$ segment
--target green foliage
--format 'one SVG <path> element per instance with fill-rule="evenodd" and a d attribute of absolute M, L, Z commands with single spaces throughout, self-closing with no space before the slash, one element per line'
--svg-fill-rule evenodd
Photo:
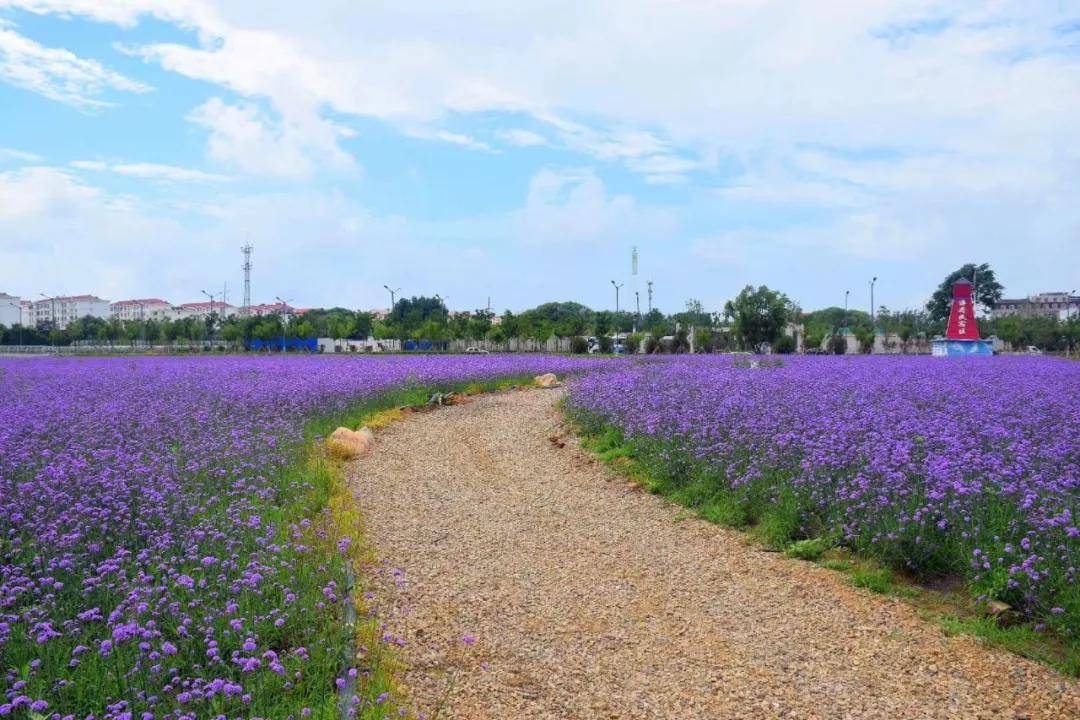
<path fill-rule="evenodd" d="M 861 329 L 854 333 L 859 344 L 859 348 L 860 352 L 867 354 L 871 353 L 873 349 L 875 338 L 875 333 L 869 329 Z"/>
<path fill-rule="evenodd" d="M 795 307 L 786 296 L 761 285 L 757 288 L 747 285 L 736 297 L 725 305 L 725 315 L 732 319 L 732 331 L 735 338 L 744 349 L 750 349 L 756 352 L 763 352 L 765 346 L 774 342 L 779 338 L 788 322 L 795 314 Z"/>
<path fill-rule="evenodd" d="M 820 559 L 824 552 L 830 549 L 832 545 L 826 538 L 813 538 L 796 541 L 787 546 L 785 553 L 788 557 L 810 561 L 816 561 Z"/>
<path fill-rule="evenodd" d="M 601 335 L 598 339 L 600 353 L 612 353 L 614 343 L 613 339 L 607 335 Z"/>
<path fill-rule="evenodd" d="M 759 520 L 752 532 L 755 538 L 769 549 L 780 550 L 786 547 L 799 531 L 801 518 L 800 508 L 795 498 L 790 494 L 785 494 L 776 500 L 759 506 L 758 512 Z"/>
<path fill-rule="evenodd" d="M 946 320 L 950 314 L 953 283 L 963 278 L 975 283 L 975 302 L 987 310 L 992 310 L 1001 299 L 1004 287 L 996 281 L 995 273 L 987 263 L 978 264 L 968 263 L 947 275 L 932 295 L 926 306 L 931 319 L 937 321 Z"/>
<path fill-rule="evenodd" d="M 1018 655 L 1049 664 L 1068 676 L 1075 677 L 1080 676 L 1080 639 L 1062 639 L 1054 640 L 1024 624 L 1003 627 L 992 617 L 971 617 L 939 616 L 938 621 L 948 636 L 964 633 L 974 635 L 983 639 L 992 645 L 1003 648 Z"/>
<path fill-rule="evenodd" d="M 574 354 L 585 354 L 588 350 L 588 341 L 583 337 L 579 336 L 575 336 L 571 339 L 570 346 L 570 351 Z"/>
<path fill-rule="evenodd" d="M 397 300 L 386 320 L 386 324 L 398 338 L 437 339 L 429 337 L 425 334 L 438 327 L 440 334 L 446 326 L 448 319 L 448 311 L 442 299 L 438 297 L 416 296 Z"/>
<path fill-rule="evenodd" d="M 692 326 L 696 330 L 707 329 L 713 326 L 714 319 L 712 314 L 705 311 L 703 304 L 698 300 L 691 298 L 686 303 L 684 312 L 677 313 L 672 316 L 671 320 L 687 328 Z"/>
<path fill-rule="evenodd" d="M 827 349 L 830 353 L 837 355 L 842 355 L 846 353 L 847 347 L 846 338 L 842 335 L 837 334 L 829 337 Z"/>
<path fill-rule="evenodd" d="M 791 354 L 795 352 L 797 345 L 795 337 L 790 335 L 783 335 L 778 338 L 772 347 L 773 352 L 780 354 Z"/>
<path fill-rule="evenodd" d="M 882 568 L 856 567 L 850 573 L 849 580 L 853 586 L 867 589 L 880 594 L 890 594 L 893 590 L 892 574 L 889 570 Z"/>
<path fill-rule="evenodd" d="M 1012 315 L 989 321 L 980 321 L 980 329 L 983 336 L 995 335 L 1015 349 L 1022 349 L 1028 346 L 1034 346 L 1047 351 L 1061 351 L 1070 350 L 1080 345 L 1080 316 L 1074 315 L 1066 321 L 1060 321 L 1057 317 L 1033 315 Z"/>
<path fill-rule="evenodd" d="M 801 318 L 805 331 L 808 335 L 812 334 L 820 338 L 816 346 L 820 346 L 820 340 L 845 328 L 849 328 L 856 331 L 860 329 L 870 330 L 871 322 L 869 314 L 860 310 L 851 309 L 845 312 L 844 308 L 838 307 L 830 307 L 803 314 Z"/>
<path fill-rule="evenodd" d="M 623 343 L 626 353 L 631 354 L 636 354 L 643 340 L 643 335 L 640 333 L 632 333 L 625 338 Z"/>

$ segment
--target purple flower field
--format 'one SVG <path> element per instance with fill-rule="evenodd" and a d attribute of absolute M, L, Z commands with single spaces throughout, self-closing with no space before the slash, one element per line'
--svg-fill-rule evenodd
<path fill-rule="evenodd" d="M 337 717 L 335 687 L 359 671 L 345 667 L 342 658 L 351 641 L 340 621 L 344 604 L 344 563 L 320 525 L 327 488 L 311 487 L 300 472 L 290 472 L 309 424 L 403 385 L 436 386 L 551 371 L 559 373 L 590 366 L 592 361 L 535 356 L 313 358 L 309 357 L 131 358 L 0 360 L 0 663 L 0 715 L 86 718 Z M 360 704 L 351 712 L 381 716 L 382 708 Z"/>
<path fill-rule="evenodd" d="M 768 522 L 790 540 L 821 536 L 920 575 L 963 574 L 977 595 L 1002 599 L 1067 636 L 1080 631 L 1080 529 L 1080 363 L 1039 358 L 937 359 L 922 357 L 789 357 L 778 367 L 747 368 L 748 362 L 713 356 L 634 363 L 580 377 L 571 383 L 571 409 L 596 431 L 616 427 L 659 483 L 657 488 L 714 516 L 741 524 Z"/>

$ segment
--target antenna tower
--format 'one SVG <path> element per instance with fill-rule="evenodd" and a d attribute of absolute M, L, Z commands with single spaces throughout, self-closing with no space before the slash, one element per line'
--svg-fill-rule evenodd
<path fill-rule="evenodd" d="M 249 315 L 251 303 L 251 286 L 250 282 L 251 276 L 252 263 L 251 259 L 253 251 L 253 246 L 248 242 L 241 248 L 244 258 L 243 269 L 244 277 L 243 304 L 241 310 L 241 315 L 245 317 Z"/>

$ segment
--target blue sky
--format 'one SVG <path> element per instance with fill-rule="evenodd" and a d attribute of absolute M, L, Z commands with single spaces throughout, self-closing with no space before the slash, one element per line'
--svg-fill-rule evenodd
<path fill-rule="evenodd" d="M 608 2 L 368 4 L 314 0 L 301 4 L 172 0 L 0 0 L 0 291 L 23 295 L 90 292 L 112 299 L 155 296 L 182 303 L 227 283 L 231 301 L 241 300 L 240 244 L 255 245 L 254 301 L 291 298 L 300 306 L 385 307 L 385 282 L 407 294 L 441 294 L 453 308 L 525 308 L 547 300 L 576 299 L 597 308 L 614 306 L 611 279 L 626 283 L 622 303 L 632 302 L 631 246 L 640 248 L 639 290 L 652 279 L 658 307 L 672 312 L 694 297 L 715 309 L 747 283 L 781 288 L 806 309 L 841 303 L 846 289 L 857 308 L 869 305 L 868 279 L 877 275 L 876 301 L 895 309 L 920 305 L 943 275 L 965 261 L 990 262 L 1011 295 L 1080 288 L 1080 9 L 1058 2 L 938 2 L 871 0 L 850 8 L 823 2 Z"/>

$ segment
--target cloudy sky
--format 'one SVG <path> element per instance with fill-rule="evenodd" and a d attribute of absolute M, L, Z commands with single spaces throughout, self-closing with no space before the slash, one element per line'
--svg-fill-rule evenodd
<path fill-rule="evenodd" d="M 0 0 L 0 291 L 23 295 L 92 292 L 111 299 L 156 296 L 180 303 L 228 283 L 230 301 L 240 302 L 242 243 L 255 245 L 254 301 L 290 298 L 299 306 L 385 307 L 385 283 L 408 294 L 441 293 L 454 308 L 523 308 L 551 299 L 576 299 L 596 307 L 614 306 L 611 279 L 624 283 L 623 306 L 632 298 L 631 246 L 639 247 L 642 307 L 646 280 L 654 281 L 656 305 L 672 312 L 692 296 L 716 308 L 745 284 L 769 284 L 810 308 L 841 303 L 848 288 L 853 307 L 868 306 L 868 280 L 877 275 L 876 301 L 894 308 L 920 305 L 943 275 L 968 260 L 991 262 L 1010 295 L 1080 288 L 1080 10 L 1074 2 L 770 1 L 371 2 L 332 0 L 281 3 L 217 0 Z"/>

